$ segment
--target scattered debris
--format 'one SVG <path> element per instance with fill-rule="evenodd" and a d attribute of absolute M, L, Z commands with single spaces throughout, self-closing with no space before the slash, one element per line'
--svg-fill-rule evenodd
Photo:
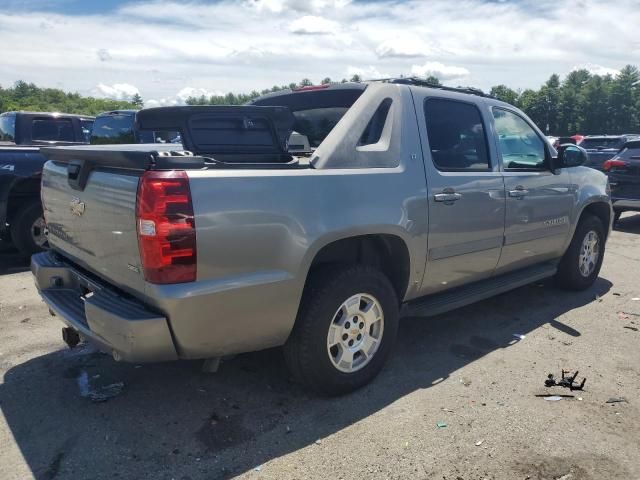
<path fill-rule="evenodd" d="M 286 434 L 288 434 L 292 433 L 292 430 L 291 429 L 287 424 L 286 429 Z"/>
<path fill-rule="evenodd" d="M 437 428 L 441 429 L 442 428 L 446 428 L 448 426 L 447 423 L 443 422 L 439 422 L 436 424 Z"/>
<path fill-rule="evenodd" d="M 584 399 L 582 397 L 578 397 L 577 399 L 578 401 L 582 401 Z"/>
<path fill-rule="evenodd" d="M 319 445 L 322 444 L 322 440 L 321 439 L 317 439 L 315 442 L 315 444 Z"/>
<path fill-rule="evenodd" d="M 562 400 L 563 397 L 556 395 L 552 395 L 554 396 L 546 396 L 542 398 L 547 401 L 558 401 Z"/>
<path fill-rule="evenodd" d="M 634 331 L 639 331 L 639 329 L 635 327 L 628 325 L 627 325 L 622 328 L 628 329 Z"/>
<path fill-rule="evenodd" d="M 22 323 L 28 323 L 31 319 L 32 318 L 28 317 L 23 319 L 19 322 Z"/>
<path fill-rule="evenodd" d="M 572 473 L 568 473 L 559 477 L 554 477 L 554 480 L 569 480 L 573 478 L 573 474 Z"/>
<path fill-rule="evenodd" d="M 616 296 L 621 296 L 621 294 L 617 292 L 613 292 L 613 295 Z"/>
<path fill-rule="evenodd" d="M 514 332 L 513 337 L 520 339 L 518 340 L 524 340 L 526 337 L 526 335 L 521 334 L 517 334 L 515 333 Z"/>
<path fill-rule="evenodd" d="M 481 446 L 483 444 L 484 440 L 484 439 L 480 440 L 475 443 L 475 446 Z"/>
<path fill-rule="evenodd" d="M 622 320 L 627 320 L 629 319 L 629 315 L 624 312 L 620 311 L 618 313 L 618 317 Z"/>
<path fill-rule="evenodd" d="M 78 386 L 80 390 L 80 394 L 82 397 L 89 398 L 92 402 L 97 403 L 104 402 L 120 394 L 124 387 L 124 382 L 117 382 L 95 388 L 91 387 L 88 375 L 86 371 L 82 371 L 77 379 Z M 91 377 L 94 379 L 99 377 L 100 375 Z"/>
<path fill-rule="evenodd" d="M 634 297 L 630 299 L 633 301 L 640 301 L 640 297 Z"/>
<path fill-rule="evenodd" d="M 260 466 L 256 466 L 254 469 L 254 471 L 259 472 L 261 471 L 262 467 L 262 465 L 258 465 Z"/>
<path fill-rule="evenodd" d="M 607 400 L 606 403 L 610 404 L 619 403 L 628 403 L 626 399 L 623 397 L 612 397 Z"/>
<path fill-rule="evenodd" d="M 548 387 L 559 386 L 564 388 L 568 388 L 572 391 L 577 390 L 582 390 L 586 382 L 586 377 L 583 378 L 581 384 L 576 384 L 574 383 L 576 379 L 579 372 L 577 370 L 571 377 L 567 376 L 567 377 L 564 376 L 570 372 L 562 370 L 560 375 L 562 375 L 560 380 L 556 380 L 553 374 L 550 373 L 545 381 L 545 386 Z"/>
<path fill-rule="evenodd" d="M 473 382 L 469 379 L 465 377 L 461 377 L 463 378 L 460 378 L 460 383 L 461 383 L 466 387 L 470 386 L 472 383 Z"/>

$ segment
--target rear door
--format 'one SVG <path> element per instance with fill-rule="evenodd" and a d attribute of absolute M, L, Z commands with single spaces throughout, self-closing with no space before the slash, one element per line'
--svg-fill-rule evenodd
<path fill-rule="evenodd" d="M 561 256 L 570 232 L 569 216 L 573 208 L 575 191 L 567 169 L 562 169 L 552 172 L 550 166 L 550 151 L 541 134 L 517 111 L 499 107 L 493 107 L 492 112 L 496 143 L 502 165 L 506 192 L 506 209 L 505 238 L 497 273 L 502 273 Z"/>
<path fill-rule="evenodd" d="M 423 295 L 489 277 L 493 274 L 501 252 L 504 230 L 505 203 L 503 178 L 491 154 L 493 149 L 487 141 L 486 117 L 475 103 L 462 100 L 458 96 L 428 97 L 430 92 L 417 88 L 413 92 L 416 103 L 428 186 L 429 227 L 427 265 L 422 287 Z"/>

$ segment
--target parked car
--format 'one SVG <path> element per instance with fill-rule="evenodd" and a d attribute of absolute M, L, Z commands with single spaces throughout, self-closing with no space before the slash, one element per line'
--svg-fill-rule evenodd
<path fill-rule="evenodd" d="M 87 143 L 87 134 L 94 117 L 55 113 L 23 112 L 7 112 L 0 115 L 0 238 L 11 242 L 25 255 L 29 255 L 42 249 L 47 244 L 46 232 L 40 204 L 40 175 L 46 159 L 38 152 L 41 145 L 78 144 Z"/>
<path fill-rule="evenodd" d="M 614 222 L 616 222 L 624 211 L 640 211 L 640 140 L 628 141 L 616 156 L 604 162 L 603 169 L 607 174 L 610 182 L 611 194 L 614 212 Z"/>
<path fill-rule="evenodd" d="M 604 162 L 617 154 L 627 141 L 636 139 L 640 139 L 640 136 L 636 135 L 624 134 L 626 135 L 593 135 L 585 136 L 579 144 L 583 148 L 587 151 L 588 159 L 585 165 L 602 171 Z"/>
<path fill-rule="evenodd" d="M 137 128 L 135 121 L 137 110 L 116 110 L 101 113 L 96 117 L 91 131 L 89 143 L 94 145 L 103 144 L 158 143 L 181 143 L 181 139 L 179 133 L 175 131 L 142 131 Z"/>
<path fill-rule="evenodd" d="M 244 107 L 172 107 L 141 110 L 135 119 L 142 130 L 179 130 L 186 152 L 173 145 L 106 145 L 47 149 L 42 195 L 52 251 L 34 255 L 31 266 L 37 287 L 49 308 L 65 323 L 64 338 L 71 347 L 83 338 L 122 361 L 147 362 L 183 359 L 216 359 L 227 355 L 284 345 L 286 363 L 299 383 L 324 394 L 342 394 L 366 384 L 381 370 L 394 345 L 400 314 L 436 315 L 553 275 L 561 287 L 579 290 L 590 287 L 599 274 L 612 215 L 605 174 L 580 166 L 587 154 L 577 146 L 565 146 L 556 156 L 539 129 L 519 109 L 471 90 L 428 87 L 413 78 L 270 95 Z M 294 128 L 309 139 L 312 152 L 301 156 L 290 154 L 287 143 Z"/>

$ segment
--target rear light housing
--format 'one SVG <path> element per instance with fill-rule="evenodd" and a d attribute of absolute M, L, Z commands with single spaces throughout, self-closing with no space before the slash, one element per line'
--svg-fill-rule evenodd
<path fill-rule="evenodd" d="M 136 219 L 140 256 L 145 279 L 150 283 L 161 284 L 181 283 L 195 281 L 197 272 L 197 251 L 194 215 L 188 177 L 185 171 L 146 171 L 141 178 L 138 187 L 136 206 Z"/>
<path fill-rule="evenodd" d="M 624 168 L 628 165 L 626 162 L 615 157 L 613 158 L 608 160 L 604 162 L 603 166 L 603 170 L 605 171 L 609 171 L 613 168 L 620 168 L 618 167 Z"/>

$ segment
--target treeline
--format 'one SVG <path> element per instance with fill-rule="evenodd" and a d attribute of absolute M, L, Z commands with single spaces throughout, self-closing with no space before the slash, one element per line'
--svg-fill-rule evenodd
<path fill-rule="evenodd" d="M 505 85 L 491 87 L 490 94 L 499 99 L 521 108 L 545 132 L 551 135 L 640 133 L 640 74 L 635 66 L 628 65 L 622 69 L 618 75 L 595 75 L 584 69 L 571 71 L 562 82 L 558 75 L 554 74 L 538 89 L 515 90 Z M 233 105 L 242 104 L 261 95 L 286 89 L 314 85 L 308 78 L 298 83 L 292 83 L 246 94 L 236 94 L 230 93 L 222 96 L 198 97 L 191 97 L 186 100 L 188 105 Z M 428 77 L 427 82 L 437 85 L 441 84 L 436 77 Z M 329 78 L 324 78 L 320 84 L 335 83 Z M 349 81 L 363 81 L 356 74 Z"/>
<path fill-rule="evenodd" d="M 571 71 L 562 82 L 558 75 L 554 74 L 537 90 L 527 89 L 523 91 L 517 91 L 503 85 L 493 87 L 490 93 L 499 99 L 520 107 L 545 133 L 559 135 L 640 133 L 640 74 L 637 67 L 628 64 L 615 77 L 611 75 L 595 75 L 584 69 Z"/>
<path fill-rule="evenodd" d="M 637 67 L 628 64 L 616 75 L 595 75 L 584 69 L 572 71 L 561 81 L 558 75 L 554 74 L 538 89 L 515 90 L 505 85 L 494 86 L 490 91 L 493 96 L 521 108 L 545 132 L 552 135 L 640 133 L 640 74 Z M 143 103 L 139 95 L 134 96 L 130 102 L 83 97 L 76 93 L 67 93 L 58 89 L 40 88 L 31 83 L 19 81 L 11 88 L 0 88 L 0 112 L 14 110 L 57 111 L 92 115 L 109 110 L 141 107 Z M 185 102 L 189 105 L 240 105 L 262 95 L 287 89 L 314 85 L 310 79 L 306 78 L 299 82 L 247 93 L 191 97 Z M 320 84 L 352 82 L 362 82 L 360 75 L 354 75 L 349 80 L 345 79 L 335 82 L 328 77 L 321 80 Z M 437 85 L 441 83 L 436 77 L 428 77 L 427 82 Z"/>
<path fill-rule="evenodd" d="M 14 110 L 37 111 L 53 111 L 91 115 L 110 110 L 137 108 L 132 102 L 94 98 L 81 96 L 77 93 L 68 93 L 59 89 L 47 88 L 40 88 L 33 84 L 22 81 L 17 81 L 12 88 L 0 88 L 0 113 Z"/>

